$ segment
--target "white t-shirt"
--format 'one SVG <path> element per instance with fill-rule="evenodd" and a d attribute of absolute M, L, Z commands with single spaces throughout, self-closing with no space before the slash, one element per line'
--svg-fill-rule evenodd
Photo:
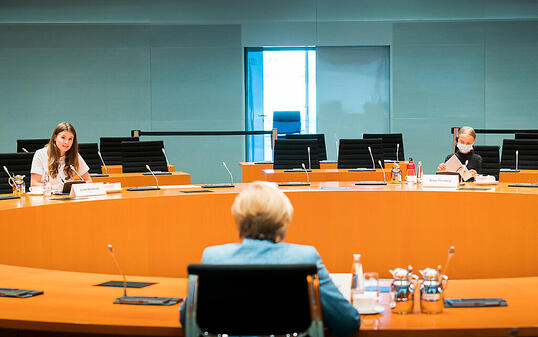
<path fill-rule="evenodd" d="M 46 173 L 48 173 L 48 148 L 46 147 L 36 151 L 32 160 L 31 173 L 38 174 L 42 176 Z M 66 175 L 64 171 L 65 163 L 65 155 L 60 158 L 60 163 L 58 173 L 58 175 L 54 178 L 51 177 L 51 185 L 63 185 L 63 181 L 66 181 Z M 90 169 L 83 159 L 80 154 L 78 154 L 79 166 L 76 171 L 82 176 Z M 74 172 L 72 176 L 77 176 Z"/>

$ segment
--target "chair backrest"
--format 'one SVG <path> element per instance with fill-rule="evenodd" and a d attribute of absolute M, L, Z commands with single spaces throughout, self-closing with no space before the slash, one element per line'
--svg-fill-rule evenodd
<path fill-rule="evenodd" d="M 79 153 L 89 167 L 89 173 L 101 173 L 101 168 L 102 164 L 100 159 L 98 155 L 98 143 L 78 143 L 78 149 Z"/>
<path fill-rule="evenodd" d="M 125 141 L 121 143 L 122 164 L 124 173 L 137 172 L 147 172 L 146 165 L 149 165 L 152 171 L 160 171 L 167 172 L 168 170 L 166 159 L 162 150 L 164 147 L 163 141 Z"/>
<path fill-rule="evenodd" d="M 500 159 L 500 146 L 472 146 L 475 153 L 481 156 L 483 160 L 482 165 L 482 170 L 480 173 L 484 175 L 490 175 L 495 176 L 497 180 L 499 179 Z"/>
<path fill-rule="evenodd" d="M 273 169 L 284 169 L 301 168 L 303 162 L 307 168 L 309 167 L 308 154 L 308 147 L 310 147 L 310 161 L 312 169 L 319 169 L 320 165 L 318 157 L 317 139 L 279 139 L 275 140 Z"/>
<path fill-rule="evenodd" d="M 188 266 L 189 284 L 186 313 L 186 337 L 197 336 L 201 333 L 237 335 L 283 335 L 303 332 L 308 330 L 314 336 L 323 336 L 316 264 L 276 265 L 214 265 L 192 264 Z M 314 326 L 318 331 L 310 330 Z"/>
<path fill-rule="evenodd" d="M 384 155 L 382 141 L 380 138 L 373 138 L 371 139 L 340 139 L 339 143 L 338 160 L 337 168 L 341 169 L 364 168 L 380 168 L 378 162 L 379 160 L 384 168 Z M 371 148 L 374 159 L 375 165 L 372 164 L 372 161 L 368 147 Z"/>
<path fill-rule="evenodd" d="M 538 140 L 538 133 L 516 133 L 515 135 L 515 139 L 531 139 Z"/>
<path fill-rule="evenodd" d="M 277 129 L 279 134 L 284 134 L 299 133 L 301 130 L 301 119 L 299 111 L 273 111 L 273 129 Z"/>
<path fill-rule="evenodd" d="M 100 137 L 100 151 L 104 161 L 106 165 L 119 165 L 122 163 L 121 156 L 121 143 L 124 141 L 139 141 L 139 137 Z"/>
<path fill-rule="evenodd" d="M 325 138 L 324 134 L 288 134 L 284 137 L 287 139 L 315 139 L 317 140 L 318 150 L 318 158 L 320 161 L 325 160 L 327 160 L 326 149 Z"/>
<path fill-rule="evenodd" d="M 515 151 L 519 151 L 519 156 L 518 169 L 538 169 L 538 140 L 522 139 L 503 139 L 503 144 L 501 156 L 501 168 L 506 168 L 515 169 Z"/>
<path fill-rule="evenodd" d="M 17 142 L 17 152 L 26 152 L 22 149 L 24 148 L 29 152 L 34 152 L 44 147 L 48 144 L 49 140 L 50 139 L 18 139 Z"/>
<path fill-rule="evenodd" d="M 403 136 L 402 133 L 382 134 L 367 134 L 363 134 L 363 139 L 381 138 L 382 142 L 384 157 L 385 160 L 389 160 L 404 161 L 405 159 L 403 140 Z M 398 149 L 398 158 L 396 155 Z M 399 149 L 397 146 L 399 143 Z"/>
<path fill-rule="evenodd" d="M 11 175 L 25 175 L 24 181 L 25 181 L 27 191 L 30 186 L 30 182 L 31 174 L 30 175 L 32 160 L 35 152 L 24 153 L 26 152 L 22 152 L 20 153 L 12 153 L 0 154 L 0 194 L 12 193 L 13 189 L 8 182 L 8 175 L 4 172 L 3 167 L 4 165 L 8 169 Z"/>

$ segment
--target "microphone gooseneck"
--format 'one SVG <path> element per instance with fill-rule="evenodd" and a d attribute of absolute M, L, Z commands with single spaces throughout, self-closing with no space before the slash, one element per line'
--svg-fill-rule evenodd
<path fill-rule="evenodd" d="M 386 183 L 385 171 L 384 170 L 381 160 L 378 160 L 378 163 L 383 173 L 384 184 L 385 183 Z"/>
<path fill-rule="evenodd" d="M 99 158 L 100 158 L 103 165 L 105 169 L 105 174 L 108 174 L 107 166 L 106 165 L 100 152 L 99 150 L 98 152 Z"/>
<path fill-rule="evenodd" d="M 306 174 L 307 179 L 307 183 L 310 184 L 308 170 L 306 168 L 304 163 L 302 163 L 302 167 Z"/>
<path fill-rule="evenodd" d="M 446 272 L 448 268 L 448 266 L 455 252 L 455 247 L 453 246 L 451 246 L 448 251 L 447 261 L 446 262 L 442 273 L 446 275 Z"/>
<path fill-rule="evenodd" d="M 5 171 L 9 178 L 13 179 L 12 175 L 11 175 L 6 166 L 3 166 L 4 171 Z"/>
<path fill-rule="evenodd" d="M 81 180 L 85 182 L 85 181 L 82 177 L 77 171 L 72 164 L 71 166 L 70 164 L 70 167 L 76 174 Z"/>
<path fill-rule="evenodd" d="M 146 169 L 151 173 L 154 178 L 156 182 L 156 187 L 159 188 L 159 185 L 157 177 L 155 175 L 151 169 L 149 165 L 146 165 Z"/>
<path fill-rule="evenodd" d="M 126 277 L 119 265 L 119 264 L 115 256 L 113 246 L 110 244 L 108 244 L 107 247 L 112 258 L 115 264 L 117 269 L 122 276 L 123 278 L 123 280 L 124 296 L 127 297 L 127 284 Z"/>
<path fill-rule="evenodd" d="M 227 171 L 230 176 L 231 181 L 231 185 L 234 185 L 234 181 L 233 176 L 231 172 L 228 168 L 225 162 L 223 160 L 222 164 Z"/>
<path fill-rule="evenodd" d="M 308 165 L 310 171 L 311 169 L 311 162 L 310 147 L 307 147 L 308 159 Z"/>
<path fill-rule="evenodd" d="M 517 172 L 518 168 L 518 160 L 519 152 L 517 149 L 515 153 L 516 154 L 515 165 L 515 169 Z"/>
<path fill-rule="evenodd" d="M 164 155 L 167 166 L 167 171 L 169 171 L 169 166 L 170 166 L 165 150 L 163 146 L 162 151 L 163 155 Z"/>
<path fill-rule="evenodd" d="M 371 148 L 372 147 L 368 146 L 369 153 L 371 158 L 373 167 L 372 167 L 375 171 L 375 163 Z"/>
<path fill-rule="evenodd" d="M 26 148 L 22 147 L 24 148 L 20 148 L 25 152 L 28 153 L 29 152 Z"/>
<path fill-rule="evenodd" d="M 397 142 L 396 157 L 396 161 L 399 161 L 399 148 L 400 144 L 398 143 Z"/>

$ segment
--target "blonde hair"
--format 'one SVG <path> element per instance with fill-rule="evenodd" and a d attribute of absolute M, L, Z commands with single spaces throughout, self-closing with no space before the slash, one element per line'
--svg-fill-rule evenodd
<path fill-rule="evenodd" d="M 239 232 L 241 238 L 249 238 L 277 242 L 284 239 L 293 214 L 293 208 L 288 198 L 284 193 L 274 186 L 266 182 L 257 181 L 249 185 L 249 187 L 238 195 L 235 200 L 231 210 L 237 224 Z"/>
<path fill-rule="evenodd" d="M 47 146 L 48 160 L 48 173 L 54 178 L 58 175 L 59 171 L 61 153 L 56 144 L 56 138 L 58 134 L 64 131 L 67 131 L 73 134 L 73 142 L 71 147 L 65 154 L 65 164 L 64 171 L 67 179 L 71 179 L 73 174 L 73 173 L 69 166 L 73 165 L 77 169 L 79 165 L 78 154 L 78 145 L 76 132 L 73 126 L 67 122 L 60 122 L 55 128 L 49 141 Z"/>
<path fill-rule="evenodd" d="M 468 126 L 464 126 L 459 129 L 458 136 L 464 134 L 464 135 L 468 135 L 472 137 L 474 138 L 472 139 L 476 139 L 476 133 L 474 129 L 472 127 Z"/>

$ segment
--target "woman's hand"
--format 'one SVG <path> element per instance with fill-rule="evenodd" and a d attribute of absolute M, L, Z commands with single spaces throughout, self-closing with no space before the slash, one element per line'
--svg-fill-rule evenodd
<path fill-rule="evenodd" d="M 442 163 L 438 165 L 437 170 L 437 171 L 442 172 L 446 171 L 446 167 L 445 163 Z"/>
<path fill-rule="evenodd" d="M 476 177 L 478 174 L 476 170 L 469 170 L 469 172 L 473 175 L 471 176 Z"/>

